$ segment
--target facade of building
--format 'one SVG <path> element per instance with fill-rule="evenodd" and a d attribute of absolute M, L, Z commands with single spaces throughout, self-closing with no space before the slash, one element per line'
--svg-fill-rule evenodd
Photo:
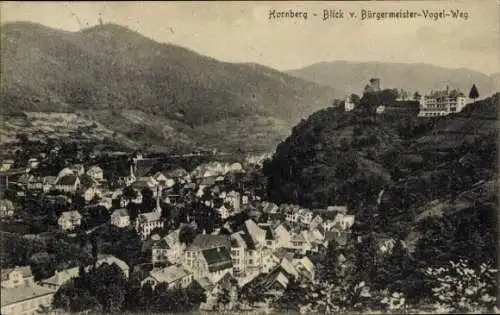
<path fill-rule="evenodd" d="M 103 179 L 103 170 L 98 166 L 92 166 L 87 170 L 86 174 L 93 179 L 98 181 L 102 181 Z"/>
<path fill-rule="evenodd" d="M 186 288 L 192 283 L 193 279 L 193 275 L 189 272 L 183 268 L 178 266 L 173 265 L 165 268 L 157 269 L 153 269 L 145 279 L 141 283 L 141 287 L 145 284 L 149 284 L 154 290 L 158 284 L 162 283 L 166 284 L 169 290 L 173 289 Z"/>
<path fill-rule="evenodd" d="M 51 308 L 53 297 L 56 291 L 52 289 L 43 287 L 35 284 L 33 275 L 29 266 L 24 267 L 14 267 L 16 268 L 2 270 L 1 292 L 0 296 L 1 314 L 8 315 L 31 315 L 38 314 L 37 310 L 38 310 L 42 307 Z"/>
<path fill-rule="evenodd" d="M 460 112 L 466 105 L 467 100 L 464 94 L 459 92 L 451 92 L 447 89 L 446 91 L 435 92 L 425 96 L 421 97 L 419 103 L 419 117 L 431 117 L 444 116 L 449 114 L 456 113 Z"/>
<path fill-rule="evenodd" d="M 232 275 L 233 273 L 233 268 L 230 250 L 226 247 L 216 247 L 218 248 L 207 249 L 202 251 L 199 257 L 198 265 L 195 271 L 197 278 L 201 278 L 205 277 L 209 279 L 212 283 L 216 282 L 228 273 Z"/>
<path fill-rule="evenodd" d="M 75 267 L 66 269 L 60 271 L 56 270 L 53 276 L 49 278 L 45 279 L 44 279 L 39 283 L 41 286 L 56 290 L 57 290 L 63 285 L 73 279 L 79 276 L 79 267 Z"/>
<path fill-rule="evenodd" d="M 162 262 L 168 262 L 172 264 L 178 264 L 182 263 L 182 259 L 186 246 L 184 243 L 180 242 L 179 237 L 180 228 L 173 231 L 167 235 L 163 238 L 153 243 L 152 248 L 152 263 L 154 264 Z"/>
<path fill-rule="evenodd" d="M 78 177 L 76 175 L 72 174 L 68 174 L 66 175 L 58 178 L 55 184 L 55 189 L 61 191 L 65 192 L 74 193 L 79 189 L 80 185 L 80 181 Z"/>
<path fill-rule="evenodd" d="M 145 240 L 150 235 L 152 230 L 156 228 L 163 228 L 164 224 L 163 220 L 161 218 L 161 212 L 157 211 L 152 211 L 154 212 L 143 213 L 139 215 L 136 221 L 136 232 L 140 235 L 142 240 Z"/>
<path fill-rule="evenodd" d="M 111 214 L 110 219 L 111 224 L 117 227 L 122 228 L 126 227 L 130 225 L 130 216 L 127 209 L 117 209 Z"/>
<path fill-rule="evenodd" d="M 62 213 L 58 220 L 58 224 L 61 230 L 63 231 L 67 231 L 72 230 L 76 227 L 81 225 L 81 221 L 82 217 L 80 213 L 77 211 L 68 211 Z"/>
<path fill-rule="evenodd" d="M 88 202 L 92 201 L 95 198 L 99 198 L 101 194 L 101 190 L 96 186 L 92 186 L 88 188 L 83 192 L 83 198 Z"/>
<path fill-rule="evenodd" d="M 5 217 L 12 217 L 14 214 L 14 206 L 12 202 L 10 200 L 6 199 L 0 199 L 0 218 Z"/>
<path fill-rule="evenodd" d="M 212 235 L 200 234 L 202 235 L 197 235 L 193 242 L 187 247 L 184 253 L 184 265 L 191 271 L 195 274 L 195 277 L 199 277 L 206 272 L 206 270 L 202 270 L 203 266 L 201 265 L 202 261 L 202 252 L 207 250 L 220 248 L 224 246 L 226 252 L 230 253 L 231 245 L 231 241 L 229 236 L 223 235 Z M 229 254 L 229 260 L 231 260 L 231 255 Z"/>

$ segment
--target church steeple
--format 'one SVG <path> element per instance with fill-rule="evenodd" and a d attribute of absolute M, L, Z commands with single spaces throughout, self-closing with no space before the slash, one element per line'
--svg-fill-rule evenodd
<path fill-rule="evenodd" d="M 159 185 L 157 186 L 156 201 L 156 207 L 155 211 L 161 213 L 162 209 L 161 210 L 160 200 L 162 192 L 161 185 Z"/>
<path fill-rule="evenodd" d="M 134 177 L 135 179 L 134 170 L 133 164 L 130 164 L 130 175 L 133 179 Z"/>

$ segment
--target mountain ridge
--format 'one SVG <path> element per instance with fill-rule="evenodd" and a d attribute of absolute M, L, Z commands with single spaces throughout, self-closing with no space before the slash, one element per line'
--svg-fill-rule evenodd
<path fill-rule="evenodd" d="M 323 61 L 302 68 L 285 71 L 290 74 L 322 85 L 333 86 L 342 91 L 343 96 L 353 93 L 361 94 L 364 86 L 371 77 L 380 77 L 382 87 L 402 88 L 412 93 L 417 91 L 422 95 L 433 89 L 444 89 L 447 85 L 451 88 L 457 88 L 468 94 L 469 90 L 474 82 L 478 87 L 482 96 L 488 96 L 498 91 L 495 74 L 488 75 L 481 72 L 464 68 L 450 68 L 424 63 L 378 62 L 359 62 L 341 60 L 337 61 Z"/>
<path fill-rule="evenodd" d="M 300 119 L 329 104 L 335 93 L 335 89 L 319 85 L 260 65 L 223 62 L 176 45 L 157 42 L 125 27 L 114 24 L 105 24 L 74 32 L 61 31 L 33 23 L 17 22 L 2 25 L 2 88 L 1 108 L 4 113 L 24 111 L 51 111 L 72 112 L 82 110 L 108 110 L 118 116 L 125 110 L 139 110 L 149 115 L 180 122 L 188 129 L 206 125 L 225 125 L 224 121 L 241 119 L 247 128 L 256 123 L 250 117 L 275 119 L 280 122 L 279 134 L 283 136 L 289 132 L 289 128 Z M 195 131 L 193 142 L 202 141 L 204 145 L 211 145 L 205 130 L 199 138 Z M 259 141 L 255 146 L 272 148 L 276 141 L 264 139 L 265 145 Z M 127 126 L 116 126 L 118 132 L 127 132 Z M 262 130 L 263 134 L 276 131 L 271 124 L 267 130 Z M 107 119 L 95 117 L 100 123 L 107 124 Z M 248 146 L 244 139 L 240 139 L 239 143 Z M 282 122 L 286 122 L 287 127 L 282 129 Z"/>

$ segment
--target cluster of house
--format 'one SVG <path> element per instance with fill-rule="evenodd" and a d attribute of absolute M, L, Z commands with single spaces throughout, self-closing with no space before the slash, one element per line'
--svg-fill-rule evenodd
<path fill-rule="evenodd" d="M 33 274 L 30 266 L 16 267 L 2 270 L 1 289 L 1 314 L 10 315 L 8 314 L 19 315 L 32 315 L 39 314 L 44 309 L 51 309 L 54 295 L 60 287 L 74 278 L 79 277 L 79 267 L 75 267 L 55 272 L 55 274 L 50 278 L 35 282 Z M 115 264 L 119 267 L 128 279 L 129 273 L 129 268 L 127 264 L 114 256 L 106 255 L 100 255 L 97 260 L 96 265 L 98 267 L 104 264 L 110 265 Z M 89 270 L 92 266 L 89 266 L 85 269 Z"/>
<path fill-rule="evenodd" d="M 266 220 L 248 219 L 236 230 L 232 230 L 229 223 L 210 234 L 198 234 L 190 244 L 180 242 L 179 235 L 184 226 L 179 227 L 162 238 L 153 234 L 148 241 L 151 251 L 151 261 L 154 266 L 168 266 L 153 269 L 142 283 L 149 283 L 153 288 L 160 283 L 164 283 L 173 288 L 185 287 L 195 280 L 206 290 L 207 302 L 201 307 L 211 309 L 217 302 L 217 293 L 223 287 L 228 287 L 237 292 L 250 283 L 260 286 L 266 294 L 276 294 L 285 290 L 291 280 L 315 280 L 315 267 L 308 256 L 326 247 L 330 241 L 334 240 L 341 246 L 345 246 L 349 231 L 354 222 L 354 216 L 347 214 L 346 207 L 332 207 L 318 211 L 322 213 L 292 205 L 278 206 L 269 202 L 260 202 L 260 212 L 268 214 Z"/>
<path fill-rule="evenodd" d="M 244 172 L 241 163 L 226 163 L 212 162 L 200 165 L 189 173 L 185 169 L 179 168 L 163 172 L 159 171 L 146 176 L 137 176 L 137 162 L 144 158 L 140 155 L 134 158 L 135 163 L 130 166 L 130 174 L 120 179 L 120 188 L 111 190 L 104 179 L 102 168 L 96 165 L 89 167 L 86 171 L 84 165 L 78 164 L 63 169 L 55 176 L 36 177 L 29 173 L 23 174 L 16 182 L 32 193 L 47 193 L 51 191 L 58 191 L 67 194 L 56 196 L 47 196 L 47 198 L 62 199 L 70 205 L 72 201 L 66 195 L 80 195 L 85 201 L 87 207 L 103 206 L 111 212 L 110 223 L 115 226 L 122 228 L 133 226 L 143 239 L 147 238 L 152 230 L 163 227 L 164 223 L 161 213 L 160 203 L 180 205 L 191 198 L 196 198 L 203 201 L 205 205 L 216 209 L 224 219 L 240 211 L 242 205 L 247 204 L 251 199 L 250 194 L 240 193 L 233 189 L 227 189 L 223 183 L 226 179 L 226 175 Z M 143 200 L 142 190 L 146 188 L 150 189 L 156 201 L 156 207 L 152 211 L 140 214 L 132 223 L 126 207 L 130 203 L 141 204 Z M 62 213 L 58 220 L 58 225 L 62 231 L 71 231 L 82 224 L 82 216 L 76 209 Z M 14 214 L 9 200 L 0 202 L 0 213 L 5 216 Z M 123 193 L 126 187 L 132 190 L 134 197 L 127 196 Z M 113 208 L 114 201 L 118 201 L 119 209 Z"/>

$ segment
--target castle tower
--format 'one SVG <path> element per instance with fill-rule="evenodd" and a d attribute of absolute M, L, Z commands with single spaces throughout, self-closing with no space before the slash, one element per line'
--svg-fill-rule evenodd
<path fill-rule="evenodd" d="M 380 79 L 378 78 L 374 78 L 370 79 L 370 85 L 374 92 L 375 91 L 380 91 Z"/>

